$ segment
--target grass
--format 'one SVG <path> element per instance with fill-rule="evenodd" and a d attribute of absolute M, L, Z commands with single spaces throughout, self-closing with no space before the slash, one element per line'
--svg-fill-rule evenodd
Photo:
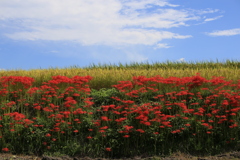
<path fill-rule="evenodd" d="M 35 79 L 34 85 L 38 86 L 45 82 L 49 80 L 54 76 L 60 75 L 63 76 L 72 77 L 77 75 L 80 76 L 86 76 L 88 75 L 94 78 L 90 81 L 89 85 L 91 89 L 97 89 L 106 88 L 110 89 L 112 85 L 124 80 L 131 80 L 133 76 L 141 76 L 152 77 L 158 75 L 165 78 L 170 77 L 187 77 L 196 75 L 196 73 L 200 73 L 202 77 L 209 79 L 213 76 L 220 77 L 224 77 L 228 80 L 236 81 L 240 79 L 239 70 L 240 66 L 240 62 L 231 60 L 227 60 L 223 62 L 204 61 L 202 62 L 172 62 L 168 61 L 164 63 L 154 63 L 150 64 L 148 63 L 139 63 L 123 64 L 119 63 L 118 65 L 114 64 L 110 65 L 104 64 L 99 64 L 97 65 L 93 64 L 87 67 L 81 68 L 77 66 L 73 66 L 68 68 L 59 69 L 61 68 L 40 69 L 24 70 L 14 70 L 0 71 L 0 77 L 5 76 L 24 76 L 31 77 Z"/>

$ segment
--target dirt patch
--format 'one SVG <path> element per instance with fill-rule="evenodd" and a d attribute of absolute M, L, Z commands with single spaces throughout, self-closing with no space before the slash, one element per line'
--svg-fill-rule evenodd
<path fill-rule="evenodd" d="M 237 152 L 231 152 L 217 155 L 213 156 L 202 157 L 200 156 L 194 156 L 181 153 L 176 153 L 170 156 L 164 157 L 148 157 L 138 156 L 130 158 L 126 158 L 116 159 L 114 160 L 237 160 L 239 159 L 240 160 L 240 151 L 235 151 Z M 57 157 L 47 156 L 43 156 L 39 157 L 32 155 L 22 155 L 4 154 L 0 154 L 0 160 L 109 160 L 111 159 L 103 158 L 99 158 L 81 157 L 77 157 L 61 156 Z"/>

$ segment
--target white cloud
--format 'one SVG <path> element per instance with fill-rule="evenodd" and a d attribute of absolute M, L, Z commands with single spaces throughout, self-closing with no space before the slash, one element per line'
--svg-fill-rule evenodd
<path fill-rule="evenodd" d="M 185 58 L 181 58 L 176 61 L 180 62 L 185 62 Z"/>
<path fill-rule="evenodd" d="M 234 29 L 224 30 L 220 30 L 209 33 L 205 33 L 208 35 L 213 36 L 229 36 L 240 35 L 240 28 L 236 28 Z"/>
<path fill-rule="evenodd" d="M 129 45 L 133 44 L 154 45 L 165 39 L 181 39 L 190 38 L 192 35 L 183 35 L 166 31 L 168 29 L 173 27 L 188 26 L 188 21 L 197 20 L 201 19 L 198 15 L 213 13 L 217 12 L 217 10 L 208 9 L 199 11 L 187 10 L 178 9 L 178 5 L 169 3 L 168 0 L 85 0 L 23 0 L 25 1 L 13 0 L 9 1 L 0 1 L 0 21 L 5 29 L 11 27 L 4 35 L 12 39 L 19 40 L 44 40 L 63 41 L 65 40 L 78 42 L 83 45 L 92 45 L 96 44 L 111 45 Z M 17 26 L 19 27 L 12 28 L 12 26 Z"/>
<path fill-rule="evenodd" d="M 211 18 L 207 18 L 203 21 L 207 22 L 216 20 L 224 16 L 218 16 L 216 17 Z"/>
<path fill-rule="evenodd" d="M 207 8 L 208 9 L 201 10 L 197 10 L 196 12 L 201 15 L 204 14 L 215 13 L 221 11 L 219 9 L 215 9 Z"/>
<path fill-rule="evenodd" d="M 173 47 L 168 45 L 169 44 L 163 43 L 159 43 L 159 45 L 158 43 L 154 49 L 163 48 L 168 48 Z"/>

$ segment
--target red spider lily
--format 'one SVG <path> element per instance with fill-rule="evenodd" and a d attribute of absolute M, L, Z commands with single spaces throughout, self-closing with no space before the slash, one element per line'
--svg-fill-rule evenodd
<path fill-rule="evenodd" d="M 79 131 L 78 130 L 74 130 L 73 132 L 78 133 Z"/>
<path fill-rule="evenodd" d="M 33 123 L 35 122 L 28 119 L 24 119 L 24 123 L 28 125 Z"/>
<path fill-rule="evenodd" d="M 101 106 L 102 109 L 103 107 L 103 111 L 108 111 L 110 107 L 111 108 L 113 108 L 111 109 L 115 108 L 115 105 L 108 105 L 104 106 Z"/>
<path fill-rule="evenodd" d="M 150 126 L 152 124 L 150 122 L 140 121 L 140 124 L 143 124 L 147 126 Z"/>
<path fill-rule="evenodd" d="M 122 137 L 127 138 L 131 137 L 129 136 L 131 135 L 125 135 Z"/>
<path fill-rule="evenodd" d="M 14 120 L 17 121 L 21 120 L 25 118 L 25 115 L 17 112 L 12 112 L 14 113 L 9 113 L 9 115 L 11 118 L 12 116 Z"/>
<path fill-rule="evenodd" d="M 124 101 L 126 100 L 122 100 L 122 102 L 128 104 L 132 104 L 136 102 L 129 100 Z"/>
<path fill-rule="evenodd" d="M 69 111 L 61 111 L 63 112 L 59 112 L 63 114 L 64 118 L 69 118 L 69 115 L 72 113 Z"/>
<path fill-rule="evenodd" d="M 94 122 L 95 126 L 100 126 L 100 124 L 99 120 L 98 120 Z"/>
<path fill-rule="evenodd" d="M 53 110 L 52 109 L 48 107 L 44 107 L 43 110 L 43 111 L 48 112 L 53 112 Z"/>
<path fill-rule="evenodd" d="M 185 124 L 185 126 L 189 127 L 190 126 L 192 125 L 190 124 Z"/>
<path fill-rule="evenodd" d="M 107 118 L 109 117 L 103 116 L 100 118 L 104 121 L 110 121 L 112 120 Z"/>
<path fill-rule="evenodd" d="M 134 98 L 130 98 L 131 100 L 114 97 L 116 101 L 119 101 L 121 105 L 110 105 L 102 106 L 98 109 L 84 108 L 93 105 L 89 98 L 79 97 L 84 92 L 88 92 L 88 86 L 83 84 L 89 80 L 81 77 L 67 78 L 63 76 L 56 77 L 35 90 L 31 90 L 34 95 L 39 93 L 39 100 L 35 98 L 36 102 L 33 104 L 34 112 L 38 113 L 39 118 L 31 120 L 31 115 L 24 113 L 28 109 L 32 111 L 30 107 L 32 103 L 23 99 L 29 99 L 24 97 L 20 97 L 20 93 L 24 92 L 23 88 L 13 91 L 4 90 L 12 97 L 17 96 L 16 101 L 17 105 L 10 101 L 8 105 L 3 103 L 5 110 L 3 113 L 7 113 L 6 109 L 15 109 L 20 103 L 23 107 L 23 111 L 17 108 L 25 117 L 12 121 L 16 116 L 12 116 L 9 123 L 9 129 L 16 130 L 16 136 L 19 129 L 16 126 L 34 124 L 35 127 L 40 127 L 41 122 L 40 118 L 49 118 L 51 121 L 49 131 L 65 133 L 60 129 L 65 129 L 69 130 L 68 127 L 72 128 L 71 123 L 76 127 L 77 123 L 81 120 L 85 121 L 95 116 L 88 116 L 88 114 L 93 114 L 97 113 L 96 117 L 103 113 L 102 117 L 92 120 L 90 124 L 95 124 L 97 131 L 102 132 L 101 136 L 107 136 L 103 133 L 109 128 L 104 121 L 111 121 L 110 116 L 114 122 L 108 122 L 107 124 L 110 125 L 117 123 L 118 125 L 114 130 L 118 133 L 122 133 L 125 138 L 129 137 L 128 133 L 133 130 L 141 134 L 146 132 L 153 134 L 168 133 L 179 133 L 186 130 L 190 134 L 196 134 L 193 132 L 204 133 L 198 130 L 202 128 L 201 124 L 206 127 L 205 133 L 211 132 L 215 134 L 214 130 L 208 131 L 214 127 L 218 129 L 222 126 L 236 129 L 229 129 L 230 135 L 237 129 L 238 125 L 237 115 L 239 115 L 240 97 L 238 92 L 226 91 L 221 88 L 223 85 L 227 84 L 224 80 L 216 79 L 209 84 L 220 85 L 215 87 L 216 90 L 203 89 L 202 85 L 208 81 L 198 75 L 193 77 L 176 78 L 172 77 L 168 78 L 158 77 L 151 78 L 141 77 L 136 77 L 131 81 L 120 83 L 123 85 L 118 85 L 118 89 L 122 90 L 126 96 L 133 97 L 137 97 L 144 92 L 153 92 L 158 90 L 153 87 L 168 84 L 179 90 L 160 95 L 153 98 L 159 98 L 156 103 L 135 104 Z M 190 93 L 190 89 L 196 87 L 202 88 L 201 92 Z M 91 135 L 86 138 L 91 139 L 95 132 L 91 132 Z M 205 91 L 211 95 L 204 98 Z M 86 103 L 85 106 L 80 106 L 80 101 Z M 23 105 L 27 103 L 31 104 L 27 108 Z M 132 129 L 140 126 L 144 129 Z M 1 88 L 0 95 L 4 93 Z M 33 128 L 36 132 L 37 133 L 38 128 Z M 71 133 L 66 130 L 66 135 Z M 156 129 L 154 125 L 161 127 Z M 119 131 L 119 128 L 123 128 L 123 131 Z M 59 102 L 66 105 L 60 105 Z M 10 115 L 9 113 L 2 116 Z M 60 93 L 60 88 L 63 93 Z M 179 119 L 179 122 L 174 121 Z M 58 134 L 53 132 L 53 135 Z M 237 86 L 230 86 L 233 88 Z M 167 127 L 173 127 L 174 129 Z M 91 128 L 89 131 L 93 131 Z M 52 136 L 50 139 L 53 140 Z M 29 91 L 29 96 L 31 88 Z"/>
<path fill-rule="evenodd" d="M 82 110 L 82 108 L 79 108 L 74 111 L 73 112 L 74 115 L 81 114 L 86 114 L 87 112 Z"/>
<path fill-rule="evenodd" d="M 141 129 L 140 129 L 135 130 L 141 133 L 144 133 L 145 131 Z"/>
<path fill-rule="evenodd" d="M 2 151 L 7 152 L 10 150 L 7 148 L 2 148 Z"/>
<path fill-rule="evenodd" d="M 33 108 L 37 110 L 41 110 L 41 106 L 38 105 L 34 107 Z"/>
<path fill-rule="evenodd" d="M 104 130 L 99 130 L 100 133 L 104 133 L 106 131 Z"/>
<path fill-rule="evenodd" d="M 129 133 L 129 131 L 117 131 L 120 133 Z"/>
<path fill-rule="evenodd" d="M 68 107 L 73 107 L 74 104 L 78 104 L 77 103 L 76 99 L 75 101 L 73 97 L 69 97 L 65 98 L 66 102 L 64 102 L 64 107 L 70 108 Z"/>
<path fill-rule="evenodd" d="M 51 135 L 52 134 L 48 133 L 44 136 L 49 137 L 51 137 Z"/>
<path fill-rule="evenodd" d="M 61 129 L 58 127 L 54 127 L 52 131 L 57 132 L 59 132 Z"/>
<path fill-rule="evenodd" d="M 122 126 L 128 131 L 133 128 L 135 127 L 131 126 L 125 125 L 126 126 Z"/>
<path fill-rule="evenodd" d="M 92 139 L 92 137 L 90 136 L 88 136 L 87 139 Z"/>
<path fill-rule="evenodd" d="M 233 128 L 238 127 L 238 124 L 235 123 L 230 126 L 229 127 L 229 128 Z"/>
<path fill-rule="evenodd" d="M 122 122 L 126 120 L 128 118 L 118 118 L 120 119 L 115 119 L 116 122 Z"/>
<path fill-rule="evenodd" d="M 210 125 L 207 123 L 202 123 L 201 125 L 208 127 Z"/>
<path fill-rule="evenodd" d="M 16 130 L 14 129 L 10 129 L 11 132 L 14 132 Z"/>
<path fill-rule="evenodd" d="M 175 134 L 176 133 L 180 133 L 182 131 L 178 129 L 179 130 L 172 131 L 171 133 Z"/>
<path fill-rule="evenodd" d="M 106 148 L 105 150 L 107 151 L 111 151 L 111 148 Z"/>
<path fill-rule="evenodd" d="M 14 76 L 10 76 L 6 77 L 4 76 L 0 78 L 0 81 L 4 87 L 6 87 L 9 85 L 6 85 L 10 83 L 10 85 L 22 84 L 24 88 L 28 89 L 32 84 L 34 81 L 34 79 L 30 77 L 26 77 Z"/>
<path fill-rule="evenodd" d="M 95 103 L 88 100 L 83 101 L 88 104 L 86 105 L 89 106 L 89 107 Z M 85 107 L 86 107 L 86 106 L 85 105 Z"/>
<path fill-rule="evenodd" d="M 100 130 L 108 129 L 108 126 L 103 126 L 105 127 L 101 127 Z"/>
<path fill-rule="evenodd" d="M 75 122 L 79 122 L 81 120 L 78 119 L 74 119 Z"/>
<path fill-rule="evenodd" d="M 7 103 L 6 102 L 6 106 L 11 107 L 17 103 L 13 101 L 11 101 Z"/>

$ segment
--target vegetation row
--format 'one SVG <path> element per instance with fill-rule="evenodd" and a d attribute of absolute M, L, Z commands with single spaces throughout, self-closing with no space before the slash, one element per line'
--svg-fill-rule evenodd
<path fill-rule="evenodd" d="M 121 157 L 134 156 L 143 154 L 150 155 L 165 155 L 177 151 L 192 153 L 213 154 L 229 149 L 238 149 L 239 145 L 240 131 L 239 127 L 240 121 L 240 80 L 228 80 L 223 77 L 214 77 L 207 79 L 196 73 L 194 76 L 180 77 L 168 77 L 154 76 L 150 77 L 142 76 L 133 76 L 131 80 L 122 80 L 112 85 L 110 89 L 101 89 L 99 90 L 88 87 L 93 77 L 89 76 L 76 76 L 70 77 L 57 75 L 37 85 L 34 78 L 25 76 L 4 76 L 0 77 L 0 148 L 2 152 L 8 152 L 20 154 L 34 154 L 39 155 L 57 153 L 70 155 L 72 156 L 77 155 L 95 157 Z"/>
<path fill-rule="evenodd" d="M 193 76 L 197 73 L 201 73 L 201 77 L 202 76 L 207 79 L 211 79 L 212 76 L 223 77 L 227 80 L 232 80 L 235 82 L 240 79 L 239 68 L 240 70 L 240 61 L 235 61 L 227 60 L 224 62 L 213 62 L 209 61 L 203 62 L 176 62 L 154 63 L 153 64 L 147 63 L 139 63 L 123 64 L 119 63 L 118 65 L 114 64 L 110 65 L 105 64 L 101 64 L 97 65 L 93 64 L 88 67 L 81 68 L 77 66 L 70 67 L 66 68 L 34 69 L 30 70 L 9 70 L 5 71 L 0 69 L 0 77 L 7 76 L 22 76 L 31 77 L 35 79 L 33 83 L 34 86 L 40 86 L 44 82 L 48 81 L 54 76 L 63 75 L 61 76 L 72 77 L 77 75 L 80 76 L 88 76 L 94 77 L 89 83 L 89 88 L 99 90 L 103 88 L 110 89 L 112 88 L 112 85 L 116 84 L 120 81 L 131 80 L 133 76 L 140 76 L 153 77 L 159 75 L 164 78 L 173 77 L 188 77 Z"/>

